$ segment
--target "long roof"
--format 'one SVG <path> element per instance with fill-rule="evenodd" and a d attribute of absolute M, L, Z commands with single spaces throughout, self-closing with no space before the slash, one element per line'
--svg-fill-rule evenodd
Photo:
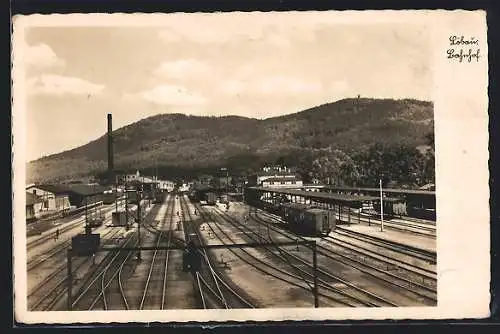
<path fill-rule="evenodd" d="M 294 195 L 306 197 L 314 199 L 314 198 L 318 199 L 329 200 L 339 202 L 364 202 L 375 201 L 380 198 L 376 196 L 352 195 L 331 193 L 321 192 L 315 192 L 299 190 L 284 189 L 280 189 L 257 187 L 251 187 L 250 189 L 260 190 L 262 191 L 278 193 L 290 195 Z M 384 198 L 384 201 L 394 202 L 401 201 L 401 199 L 395 198 Z"/>
<path fill-rule="evenodd" d="M 63 195 L 74 193 L 83 196 L 88 196 L 100 194 L 104 193 L 104 191 L 109 189 L 109 187 L 102 186 L 98 185 L 76 184 L 44 184 L 40 185 L 35 185 L 34 187 L 56 194 Z"/>
<path fill-rule="evenodd" d="M 295 176 L 287 176 L 283 177 L 271 177 L 263 180 L 262 182 L 266 182 L 281 181 L 294 181 L 301 180 L 301 179 Z"/>
<path fill-rule="evenodd" d="M 435 191 L 416 189 L 403 189 L 387 188 L 383 188 L 383 192 L 385 193 L 398 194 L 403 194 L 426 195 L 430 195 L 434 196 L 435 195 Z M 381 190 L 378 188 L 365 188 L 343 187 L 333 187 L 325 186 L 324 189 L 328 189 L 346 191 L 355 191 L 362 192 L 362 191 L 377 192 Z"/>

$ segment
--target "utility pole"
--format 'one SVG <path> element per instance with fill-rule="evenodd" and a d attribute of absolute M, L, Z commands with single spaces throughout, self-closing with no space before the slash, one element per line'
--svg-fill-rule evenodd
<path fill-rule="evenodd" d="M 126 188 L 125 191 L 125 214 L 126 218 L 125 223 L 126 223 L 126 227 L 127 231 L 129 229 L 128 218 L 128 192 Z"/>
<path fill-rule="evenodd" d="M 85 233 L 87 234 L 91 234 L 91 228 L 88 221 L 88 198 L 89 197 L 85 196 Z"/>
<path fill-rule="evenodd" d="M 383 232 L 384 230 L 384 219 L 383 214 L 384 216 L 383 209 L 383 198 L 382 183 L 382 179 L 379 180 L 380 192 L 380 203 L 381 219 L 381 223 L 380 227 L 381 227 L 380 231 Z"/>
<path fill-rule="evenodd" d="M 138 203 L 137 212 L 137 216 L 138 234 L 138 247 L 141 247 L 141 236 L 140 232 L 141 220 L 141 199 L 140 192 L 137 190 L 136 189 Z M 138 260 L 141 260 L 141 253 L 140 249 L 139 249 L 137 257 Z"/>

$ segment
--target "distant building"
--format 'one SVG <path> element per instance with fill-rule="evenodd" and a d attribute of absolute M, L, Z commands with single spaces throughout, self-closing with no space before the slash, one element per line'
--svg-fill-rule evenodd
<path fill-rule="evenodd" d="M 39 212 L 41 214 L 46 211 L 61 211 L 69 209 L 70 205 L 68 187 L 63 185 L 58 186 L 56 185 L 37 185 L 33 184 L 26 187 L 26 192 L 31 194 L 40 200 L 41 206 Z"/>
<path fill-rule="evenodd" d="M 79 207 L 83 205 L 101 201 L 103 197 L 104 191 L 108 189 L 107 187 L 97 185 L 79 184 L 45 184 L 41 185 L 31 185 L 27 187 L 26 191 L 32 194 L 39 196 L 43 202 L 42 211 L 59 211 L 68 209 L 72 206 Z"/>
<path fill-rule="evenodd" d="M 31 221 L 38 218 L 41 212 L 42 212 L 43 200 L 38 196 L 26 191 L 26 219 L 27 221 Z"/>
<path fill-rule="evenodd" d="M 264 187 L 289 187 L 287 188 L 294 187 L 301 187 L 303 184 L 302 180 L 298 178 L 295 176 L 288 176 L 284 177 L 273 177 L 267 178 L 263 180 L 261 186 Z"/>
<path fill-rule="evenodd" d="M 303 185 L 302 179 L 298 176 L 292 168 L 285 167 L 281 166 L 271 167 L 265 167 L 259 172 L 253 175 L 249 176 L 248 181 L 249 186 L 276 187 L 295 187 Z"/>
<path fill-rule="evenodd" d="M 175 183 L 173 181 L 163 180 L 158 180 L 158 188 L 165 191 L 169 192 L 173 191 L 175 187 Z"/>
<path fill-rule="evenodd" d="M 139 181 L 140 175 L 140 173 L 137 169 L 136 173 L 132 174 L 123 174 L 117 175 L 118 182 L 121 183 L 132 183 L 136 181 Z"/>
<path fill-rule="evenodd" d="M 214 179 L 215 178 L 211 175 L 201 175 L 195 180 L 193 185 L 196 186 L 208 187 L 212 185 L 213 185 Z"/>

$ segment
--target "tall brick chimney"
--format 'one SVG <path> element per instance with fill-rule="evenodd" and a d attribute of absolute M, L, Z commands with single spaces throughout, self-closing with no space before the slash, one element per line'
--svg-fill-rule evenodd
<path fill-rule="evenodd" d="M 108 132 L 107 133 L 107 141 L 108 163 L 108 182 L 113 183 L 114 183 L 114 163 L 113 159 L 114 157 L 113 150 L 112 119 L 112 114 L 108 114 L 107 117 Z"/>

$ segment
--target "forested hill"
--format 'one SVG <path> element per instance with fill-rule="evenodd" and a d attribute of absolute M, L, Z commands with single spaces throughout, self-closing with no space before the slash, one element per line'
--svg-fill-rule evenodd
<path fill-rule="evenodd" d="M 267 162 L 272 162 L 280 158 L 291 164 L 297 163 L 297 155 L 313 156 L 319 152 L 337 150 L 352 156 L 375 143 L 388 147 L 396 145 L 414 148 L 429 144 L 428 137 L 433 131 L 433 103 L 411 100 L 373 99 L 361 98 L 343 100 L 322 105 L 289 115 L 261 120 L 233 116 L 221 117 L 202 117 L 179 114 L 163 114 L 147 118 L 114 131 L 115 145 L 115 166 L 122 170 L 148 169 L 158 165 L 166 173 L 180 173 L 184 170 L 195 170 L 201 167 L 206 169 L 226 166 L 243 171 L 250 171 Z M 74 149 L 39 159 L 28 164 L 28 181 L 55 181 L 86 176 L 106 169 L 106 137 L 104 133 L 101 138 Z"/>

